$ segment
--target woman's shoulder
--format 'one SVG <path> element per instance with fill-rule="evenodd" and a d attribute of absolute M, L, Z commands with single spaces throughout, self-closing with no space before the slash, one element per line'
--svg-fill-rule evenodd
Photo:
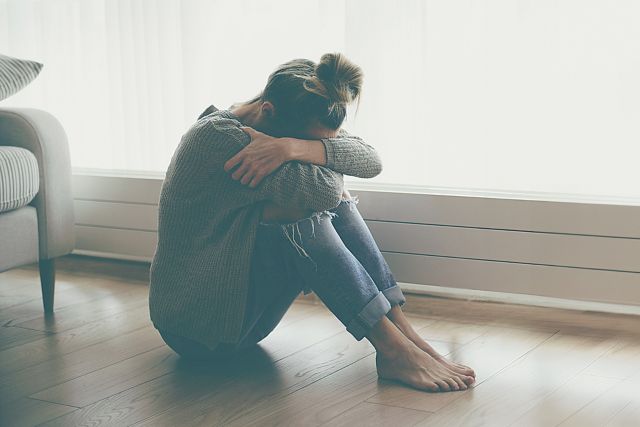
<path fill-rule="evenodd" d="M 190 128 L 185 135 L 185 139 L 195 140 L 203 142 L 227 142 L 240 143 L 245 146 L 251 138 L 239 128 L 242 124 L 235 115 L 228 110 L 218 110 L 201 116 Z"/>

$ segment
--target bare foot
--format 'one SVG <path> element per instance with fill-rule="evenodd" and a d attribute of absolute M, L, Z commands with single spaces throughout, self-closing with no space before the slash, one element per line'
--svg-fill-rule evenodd
<path fill-rule="evenodd" d="M 408 340 L 407 344 L 397 348 L 397 352 L 392 355 L 384 355 L 378 352 L 376 356 L 376 364 L 379 378 L 396 380 L 418 389 L 435 392 L 446 391 L 466 390 L 474 381 L 473 377 L 460 374 L 432 357 L 425 351 L 419 348 Z"/>
<path fill-rule="evenodd" d="M 473 369 L 467 366 L 450 361 L 440 354 L 421 337 L 419 335 L 412 326 L 398 305 L 396 305 L 391 310 L 388 315 L 394 324 L 402 333 L 406 337 L 420 349 L 428 354 L 434 359 L 448 368 L 459 374 L 475 378 L 476 375 Z"/>
<path fill-rule="evenodd" d="M 415 345 L 423 351 L 427 353 L 431 356 L 437 361 L 453 371 L 460 374 L 472 377 L 475 379 L 476 375 L 473 369 L 465 365 L 450 361 L 440 354 L 429 344 L 426 341 L 416 334 L 416 336 L 409 338 Z"/>

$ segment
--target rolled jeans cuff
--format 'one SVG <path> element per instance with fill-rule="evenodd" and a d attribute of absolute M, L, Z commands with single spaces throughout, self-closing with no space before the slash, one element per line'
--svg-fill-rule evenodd
<path fill-rule="evenodd" d="M 399 286 L 396 285 L 389 288 L 382 290 L 382 292 L 385 296 L 389 302 L 392 307 L 396 305 L 401 306 L 405 304 L 406 300 Z"/>
<path fill-rule="evenodd" d="M 347 326 L 347 331 L 353 335 L 356 340 L 360 341 L 367 335 L 374 325 L 380 321 L 391 309 L 391 305 L 389 301 L 383 293 L 379 292 L 377 296 L 373 298 Z"/>

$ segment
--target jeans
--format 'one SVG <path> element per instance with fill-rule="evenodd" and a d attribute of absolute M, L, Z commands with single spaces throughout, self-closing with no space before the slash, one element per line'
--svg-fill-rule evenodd
<path fill-rule="evenodd" d="M 357 207 L 358 200 L 356 196 L 350 199 L 342 199 L 338 206 L 330 210 L 314 213 L 309 217 L 290 223 L 267 223 L 260 221 L 251 265 L 250 282 L 241 338 L 237 343 L 222 343 L 212 350 L 197 342 L 160 331 L 165 342 L 175 351 L 183 356 L 203 358 L 228 355 L 256 344 L 273 331 L 300 292 L 308 293 L 314 292 L 357 340 L 363 339 L 375 324 L 383 318 L 394 305 L 404 305 L 405 299 Z"/>

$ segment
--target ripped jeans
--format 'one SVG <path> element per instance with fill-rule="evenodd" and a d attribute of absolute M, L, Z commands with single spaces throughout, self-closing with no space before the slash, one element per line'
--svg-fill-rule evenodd
<path fill-rule="evenodd" d="M 160 331 L 165 342 L 175 351 L 183 356 L 202 357 L 230 354 L 256 344 L 273 331 L 300 292 L 309 293 L 314 292 L 357 340 L 363 339 L 374 325 L 385 316 L 394 305 L 404 305 L 405 299 L 357 207 L 358 200 L 356 196 L 350 199 L 343 199 L 338 206 L 330 210 L 314 213 L 309 217 L 290 223 L 267 223 L 260 221 L 251 266 L 250 283 L 241 339 L 237 344 L 222 343 L 212 351 L 200 343 Z"/>

